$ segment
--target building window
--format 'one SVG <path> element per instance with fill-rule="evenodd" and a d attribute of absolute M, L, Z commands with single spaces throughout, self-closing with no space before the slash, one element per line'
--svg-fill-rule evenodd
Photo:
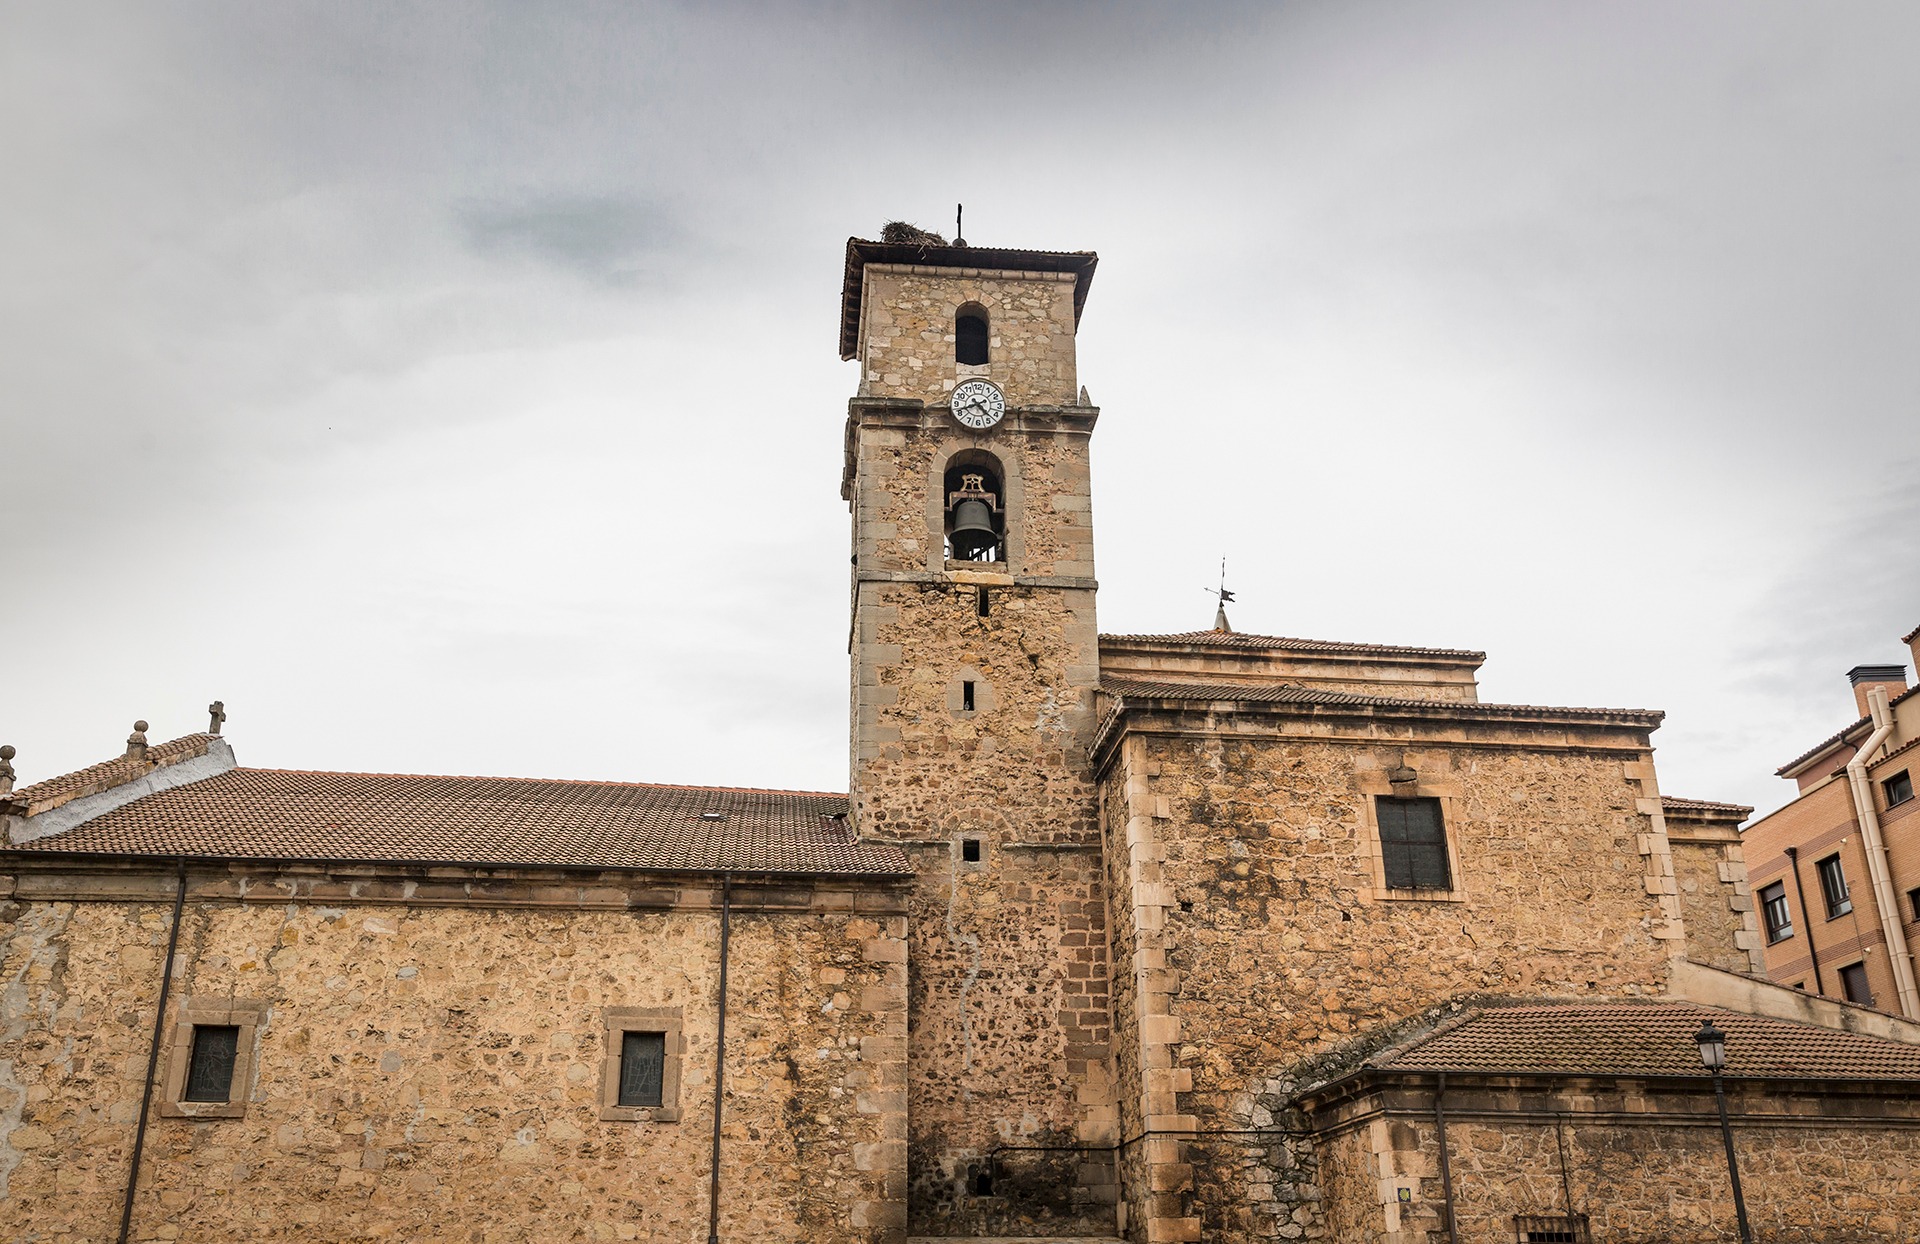
<path fill-rule="evenodd" d="M 683 1040 L 680 1008 L 609 1007 L 604 1009 L 605 1050 L 599 1118 L 606 1121 L 677 1122 L 683 1116 L 678 1097 Z"/>
<path fill-rule="evenodd" d="M 1832 919 L 1850 913 L 1852 909 L 1848 888 L 1840 855 L 1836 854 L 1819 861 L 1816 866 L 1825 901 L 1828 919 Z"/>
<path fill-rule="evenodd" d="M 1440 800 L 1436 798 L 1400 798 L 1376 797 L 1375 803 L 1386 885 L 1389 889 L 1450 890 L 1451 880 Z"/>
<path fill-rule="evenodd" d="M 187 999 L 178 1010 L 166 1056 L 164 1091 L 159 1107 L 162 1117 L 191 1118 L 242 1118 L 251 1094 L 256 1034 L 267 1013 L 266 1005 L 259 1001 L 201 997 Z"/>
<path fill-rule="evenodd" d="M 1521 1244 L 1589 1244 L 1589 1221 L 1586 1215 L 1515 1215 L 1515 1239 Z"/>
<path fill-rule="evenodd" d="M 986 310 L 978 304 L 969 303 L 959 309 L 955 322 L 955 357 L 958 364 L 965 366 L 983 366 L 989 362 L 989 324 Z"/>
<path fill-rule="evenodd" d="M 1793 937 L 1793 930 L 1784 882 L 1776 882 L 1762 888 L 1759 895 L 1766 934 L 1769 943 L 1776 943 Z"/>
<path fill-rule="evenodd" d="M 622 1035 L 618 1092 L 616 1104 L 622 1107 L 658 1107 L 662 1105 L 663 1081 L 666 1036 L 663 1032 L 625 1031 Z"/>
<path fill-rule="evenodd" d="M 1913 919 L 1920 921 L 1920 887 L 1908 892 L 1910 907 L 1913 913 Z"/>
<path fill-rule="evenodd" d="M 1913 798 L 1913 786 L 1909 771 L 1904 770 L 1882 781 L 1886 804 L 1890 808 L 1906 802 Z"/>
<path fill-rule="evenodd" d="M 182 1096 L 182 1101 L 228 1103 L 231 1099 L 239 1030 L 236 1025 L 193 1025 L 187 1074 Z"/>
<path fill-rule="evenodd" d="M 980 863 L 982 856 L 982 840 L 977 838 L 964 838 L 961 843 L 963 862 L 972 863 Z"/>
<path fill-rule="evenodd" d="M 1873 999 L 1864 962 L 1859 962 L 1840 968 L 1840 975 L 1845 998 L 1850 1002 L 1865 1006 L 1873 1006 Z"/>

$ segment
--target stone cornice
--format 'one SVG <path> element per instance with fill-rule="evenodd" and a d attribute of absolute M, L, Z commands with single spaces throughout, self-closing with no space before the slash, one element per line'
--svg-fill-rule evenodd
<path fill-rule="evenodd" d="M 1604 752 L 1636 757 L 1648 751 L 1658 715 L 1597 710 L 1565 710 L 1438 701 L 1317 702 L 1236 700 L 1224 692 L 1217 698 L 1110 695 L 1088 750 L 1096 776 L 1104 776 L 1123 738 L 1130 734 L 1175 737 L 1303 738 L 1321 742 L 1364 744 L 1404 743 L 1501 749 Z"/>
<path fill-rule="evenodd" d="M 717 909 L 722 888 L 720 876 L 589 869 L 211 860 L 187 860 L 188 902 L 197 903 L 368 905 L 383 906 L 589 910 Z M 179 862 L 170 858 L 100 857 L 0 852 L 0 901 L 164 903 L 173 901 Z M 903 914 L 908 876 L 884 882 L 837 878 L 779 877 L 733 874 L 730 902 L 736 910 L 806 914 L 838 913 Z"/>
<path fill-rule="evenodd" d="M 993 437 L 1004 431 L 1034 434 L 1090 436 L 1100 414 L 1098 406 L 1070 406 L 1034 404 L 1009 407 L 1001 425 L 985 432 L 972 432 L 952 422 L 943 404 L 930 404 L 919 399 L 886 397 L 856 397 L 849 399 L 843 442 L 842 498 L 850 501 L 857 465 L 857 431 L 864 427 L 910 429 L 949 429 L 956 434 L 971 435 L 983 445 L 990 444 Z"/>

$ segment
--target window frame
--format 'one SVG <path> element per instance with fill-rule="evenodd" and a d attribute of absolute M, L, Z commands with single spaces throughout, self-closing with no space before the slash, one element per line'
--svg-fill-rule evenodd
<path fill-rule="evenodd" d="M 1854 1005 L 1872 1007 L 1874 1003 L 1872 985 L 1864 959 L 1838 968 L 1837 974 L 1841 983 L 1844 1000 Z M 1856 970 L 1866 996 L 1862 999 L 1854 997 L 1852 981 L 1847 974 Z"/>
<path fill-rule="evenodd" d="M 1460 846 L 1463 822 L 1460 788 L 1456 782 L 1422 780 L 1416 775 L 1413 781 L 1393 783 L 1384 768 L 1361 768 L 1356 771 L 1359 802 L 1361 846 L 1368 856 L 1371 885 L 1361 892 L 1364 901 L 1421 902 L 1467 902 L 1469 897 L 1468 884 L 1461 865 Z M 1387 884 L 1385 855 L 1376 803 L 1379 798 L 1396 799 L 1415 798 L 1436 800 L 1439 807 L 1449 886 L 1446 890 L 1394 887 Z"/>
<path fill-rule="evenodd" d="M 684 1114 L 679 1102 L 681 1063 L 685 1045 L 681 1007 L 607 1007 L 603 1009 L 602 1073 L 598 1116 L 602 1121 L 647 1122 L 679 1122 Z M 625 1105 L 619 1104 L 620 1076 L 625 1034 L 631 1032 L 663 1035 L 663 1059 L 660 1106 Z"/>
<path fill-rule="evenodd" d="M 1841 854 L 1836 852 L 1817 861 L 1815 866 L 1826 910 L 1826 918 L 1830 921 L 1852 913 L 1853 909 Z"/>
<path fill-rule="evenodd" d="M 1883 800 L 1887 809 L 1903 806 L 1913 801 L 1914 793 L 1910 769 L 1904 769 L 1880 780 Z M 1905 783 L 1905 795 L 1897 800 L 1893 798 L 1894 783 Z"/>
<path fill-rule="evenodd" d="M 1454 888 L 1450 862 L 1447 850 L 1447 834 L 1444 810 L 1439 799 L 1429 796 L 1392 796 L 1374 796 L 1376 826 L 1379 832 L 1383 878 L 1388 889 L 1421 892 L 1449 892 Z M 1390 843 L 1384 827 L 1387 818 L 1384 813 L 1388 807 L 1402 809 L 1402 822 L 1410 829 L 1413 818 L 1409 814 L 1415 809 L 1431 812 L 1432 824 L 1428 827 L 1437 833 L 1437 841 L 1414 842 L 1411 837 Z M 1393 879 L 1393 855 L 1404 855 L 1403 862 L 1409 879 L 1420 870 L 1414 854 L 1417 850 L 1422 855 L 1435 856 L 1442 875 L 1442 883 L 1437 885 L 1419 885 L 1410 880 L 1402 885 Z"/>
<path fill-rule="evenodd" d="M 196 1119 L 244 1118 L 255 1087 L 258 1030 L 265 1024 L 269 1007 L 263 1000 L 203 997 L 186 998 L 176 1009 L 165 1056 L 165 1074 L 159 1108 L 161 1117 Z M 223 1101 L 191 1101 L 184 1098 L 197 1028 L 228 1027 L 236 1028 L 236 1046 L 228 1098 Z"/>
<path fill-rule="evenodd" d="M 1768 945 L 1774 945 L 1791 939 L 1796 935 L 1792 920 L 1792 907 L 1787 895 L 1785 880 L 1778 880 L 1762 886 L 1754 893 L 1760 912 L 1763 935 Z M 1777 926 L 1772 918 L 1773 905 L 1777 902 L 1785 917 Z M 1769 891 L 1778 891 L 1777 895 L 1769 896 Z"/>

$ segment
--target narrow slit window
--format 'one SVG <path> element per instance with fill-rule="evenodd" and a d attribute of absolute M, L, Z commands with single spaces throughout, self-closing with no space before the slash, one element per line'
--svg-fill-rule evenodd
<path fill-rule="evenodd" d="M 962 858 L 964 862 L 973 863 L 979 862 L 981 858 L 981 840 L 976 838 L 962 839 Z"/>
<path fill-rule="evenodd" d="M 232 1085 L 238 1050 L 239 1027 L 235 1025 L 194 1025 L 185 1087 L 181 1099 L 190 1102 L 224 1103 L 231 1101 Z"/>
<path fill-rule="evenodd" d="M 990 607 L 989 588 L 982 585 L 977 587 L 976 602 L 977 615 L 984 618 L 990 616 Z"/>
<path fill-rule="evenodd" d="M 962 683 L 962 705 L 963 711 L 971 712 L 975 710 L 976 705 L 975 694 L 975 683 L 969 680 Z"/>
<path fill-rule="evenodd" d="M 656 1107 L 662 1105 L 666 1034 L 659 1032 L 625 1032 L 622 1036 L 617 1105 L 623 1107 Z"/>
<path fill-rule="evenodd" d="M 1386 884 L 1389 889 L 1446 890 L 1452 888 L 1440 800 L 1436 798 L 1380 798 L 1375 801 Z"/>
<path fill-rule="evenodd" d="M 989 325 L 984 308 L 971 304 L 957 312 L 955 323 L 955 338 L 956 362 L 961 365 L 972 366 L 986 365 L 989 360 Z"/>

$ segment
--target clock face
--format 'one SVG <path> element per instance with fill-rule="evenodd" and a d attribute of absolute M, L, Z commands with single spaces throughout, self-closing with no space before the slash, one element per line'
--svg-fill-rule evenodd
<path fill-rule="evenodd" d="M 951 395 L 950 409 L 955 419 L 964 426 L 977 430 L 989 429 L 998 424 L 1004 416 L 1006 407 L 1004 396 L 999 387 L 987 379 L 973 378 L 956 385 Z"/>

